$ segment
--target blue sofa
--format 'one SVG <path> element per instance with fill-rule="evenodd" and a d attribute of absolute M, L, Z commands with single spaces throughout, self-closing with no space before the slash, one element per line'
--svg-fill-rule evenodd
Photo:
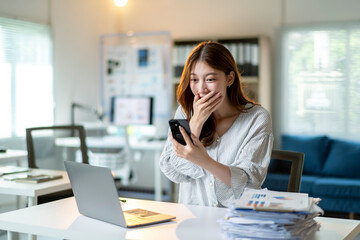
<path fill-rule="evenodd" d="M 360 143 L 330 138 L 326 136 L 308 136 L 282 135 L 282 149 L 296 151 L 305 153 L 305 157 L 300 192 L 307 193 L 311 196 L 321 198 L 319 205 L 325 211 L 333 212 L 356 213 L 360 213 Z M 262 187 L 272 190 L 282 191 L 286 191 L 290 169 L 290 165 L 283 161 L 272 160 L 269 168 L 267 177 Z"/>

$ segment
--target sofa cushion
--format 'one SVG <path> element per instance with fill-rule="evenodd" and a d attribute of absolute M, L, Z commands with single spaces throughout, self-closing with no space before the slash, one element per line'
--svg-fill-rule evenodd
<path fill-rule="evenodd" d="M 333 176 L 353 178 L 360 178 L 360 143 L 354 142 L 335 139 L 330 140 L 330 148 L 329 153 L 322 172 L 324 176 Z"/>
<path fill-rule="evenodd" d="M 325 212 L 329 211 L 334 212 L 341 212 L 350 213 L 348 212 L 360 213 L 360 198 L 352 198 L 332 197 L 323 197 L 321 201 L 320 200 L 319 205 Z"/>
<path fill-rule="evenodd" d="M 317 180 L 321 177 L 316 176 L 306 175 L 302 175 L 300 190 L 301 193 L 307 193 L 311 196 L 313 192 L 312 190 L 316 180 Z"/>
<path fill-rule="evenodd" d="M 274 173 L 268 173 L 264 182 L 262 186 L 262 188 L 268 188 L 269 190 L 278 191 L 287 191 L 288 183 L 289 179 L 289 175 L 288 174 Z"/>
<path fill-rule="evenodd" d="M 306 136 L 286 135 L 282 135 L 282 149 L 287 150 L 301 152 L 305 153 L 304 165 L 303 170 L 303 174 L 317 175 L 321 175 L 326 156 L 329 143 L 329 138 L 326 136 Z"/>
<path fill-rule="evenodd" d="M 352 198 L 360 198 L 360 181 L 355 179 L 339 178 L 322 177 L 315 181 L 314 186 L 313 184 L 312 192 L 314 193 L 312 197 L 336 197 L 341 199 Z"/>
<path fill-rule="evenodd" d="M 289 180 L 289 174 L 273 173 L 268 173 L 264 183 L 261 188 L 268 188 L 269 190 L 278 191 L 287 191 L 288 184 Z M 315 182 L 315 181 L 320 178 L 316 176 L 303 175 L 301 181 L 300 192 L 304 193 L 308 193 L 311 194 L 312 188 Z"/>

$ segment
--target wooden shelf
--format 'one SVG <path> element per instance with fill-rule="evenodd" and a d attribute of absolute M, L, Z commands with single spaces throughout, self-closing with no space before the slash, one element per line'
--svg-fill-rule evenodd
<path fill-rule="evenodd" d="M 179 84 L 180 84 L 180 77 L 175 77 L 177 78 L 173 78 L 173 84 L 176 84 L 174 85 Z"/>
<path fill-rule="evenodd" d="M 258 64 L 255 72 L 257 76 L 253 76 L 254 70 L 250 76 L 244 75 L 241 79 L 244 84 L 246 93 L 248 97 L 258 102 L 265 108 L 269 111 L 271 111 L 271 83 L 270 60 L 270 43 L 268 38 L 264 36 L 258 36 L 256 37 L 232 38 L 224 39 L 220 39 L 210 38 L 201 40 L 197 39 L 183 39 L 174 41 L 174 46 L 181 46 L 186 48 L 186 54 L 182 53 L 181 57 L 185 59 L 185 55 L 189 54 L 192 46 L 200 42 L 208 40 L 215 40 L 227 46 L 231 46 L 231 44 L 240 44 L 240 45 L 245 43 L 256 44 L 258 45 Z M 176 101 L 176 89 L 180 82 L 180 77 L 174 77 L 173 80 L 174 97 L 173 102 L 173 111 L 175 111 L 178 105 Z M 181 74 L 181 67 L 177 66 L 176 69 L 174 66 L 174 73 Z M 179 54 L 178 51 L 175 55 Z M 178 63 L 183 61 L 177 61 Z"/>
<path fill-rule="evenodd" d="M 243 77 L 240 79 L 244 82 L 243 83 L 255 84 L 259 83 L 259 77 Z"/>

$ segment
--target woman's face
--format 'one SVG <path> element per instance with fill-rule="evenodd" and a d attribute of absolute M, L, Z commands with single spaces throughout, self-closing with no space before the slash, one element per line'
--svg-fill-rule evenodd
<path fill-rule="evenodd" d="M 224 72 L 213 68 L 203 61 L 197 61 L 191 70 L 190 75 L 190 86 L 191 90 L 194 95 L 199 94 L 200 98 L 204 97 L 207 94 L 213 91 L 217 92 L 221 92 L 222 96 L 226 96 L 226 88 L 232 84 L 233 80 L 233 73 L 226 76 Z"/>

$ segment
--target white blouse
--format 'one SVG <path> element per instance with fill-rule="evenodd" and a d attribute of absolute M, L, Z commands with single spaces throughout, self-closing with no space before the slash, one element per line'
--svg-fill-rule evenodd
<path fill-rule="evenodd" d="M 270 114 L 264 108 L 255 105 L 239 115 L 230 128 L 223 136 L 217 137 L 215 142 L 206 148 L 210 157 L 219 162 L 230 167 L 231 175 L 231 186 L 229 186 L 213 176 L 210 172 L 187 160 L 176 156 L 173 150 L 170 138 L 168 138 L 165 146 L 160 158 L 160 168 L 165 175 L 172 181 L 180 184 L 179 193 L 179 203 L 207 206 L 228 206 L 228 202 L 240 197 L 245 187 L 252 188 L 260 188 L 265 179 L 270 160 L 273 143 L 272 124 Z M 179 119 L 184 119 L 187 117 L 180 106 L 177 110 L 174 118 Z M 247 108 L 251 106 L 248 103 Z"/>

